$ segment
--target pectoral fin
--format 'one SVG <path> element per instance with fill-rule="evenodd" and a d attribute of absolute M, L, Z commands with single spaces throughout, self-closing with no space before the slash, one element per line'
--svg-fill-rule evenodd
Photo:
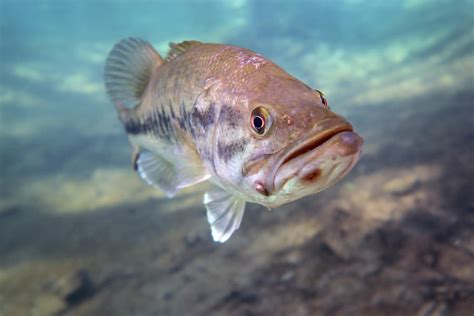
<path fill-rule="evenodd" d="M 233 232 L 239 228 L 245 209 L 245 200 L 241 199 L 222 189 L 215 188 L 215 190 L 205 193 L 204 197 L 204 201 L 207 211 L 207 219 L 211 226 L 212 234 L 214 241 L 224 242 L 231 236 Z"/>
<path fill-rule="evenodd" d="M 139 154 L 136 165 L 137 165 L 137 170 L 141 177 L 149 184 L 157 187 L 164 192 L 169 197 L 173 197 L 178 190 L 206 180 L 211 176 L 202 169 L 183 166 L 179 168 L 174 164 L 170 162 L 158 155 L 151 152 L 143 152 Z"/>

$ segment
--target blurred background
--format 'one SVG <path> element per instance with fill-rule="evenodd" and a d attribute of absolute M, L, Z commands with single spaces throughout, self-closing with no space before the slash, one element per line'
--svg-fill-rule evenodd
<path fill-rule="evenodd" d="M 440 315 L 474 315 L 474 1 L 414 0 L 364 1 L 360 0 L 278 1 L 263 0 L 209 1 L 114 1 L 0 0 L 0 315 Z M 168 43 L 189 39 L 243 46 L 262 54 L 314 88 L 324 91 L 333 110 L 346 116 L 365 140 L 364 154 L 355 169 L 337 185 L 321 193 L 268 212 L 264 207 L 249 204 L 240 229 L 224 244 L 213 243 L 201 200 L 206 184 L 188 189 L 171 200 L 142 182 L 131 168 L 128 140 L 105 93 L 102 80 L 105 57 L 116 42 L 131 35 L 151 41 L 160 53 L 166 54 Z"/>

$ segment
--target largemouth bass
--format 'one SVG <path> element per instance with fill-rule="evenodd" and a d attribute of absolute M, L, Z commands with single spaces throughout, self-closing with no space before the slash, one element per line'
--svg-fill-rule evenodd
<path fill-rule="evenodd" d="M 123 124 L 133 148 L 132 162 L 135 169 L 146 182 L 155 186 L 171 197 L 179 190 L 208 180 L 215 184 L 215 189 L 204 194 L 204 202 L 214 241 L 224 242 L 239 228 L 247 201 L 273 208 L 325 189 L 346 175 L 359 159 L 363 141 L 344 118 L 331 111 L 323 94 L 293 77 L 271 61 L 252 51 L 234 46 L 187 41 L 177 44 L 171 43 L 169 55 L 164 60 L 147 41 L 129 37 L 115 45 L 107 59 L 105 69 L 105 86 Z"/>

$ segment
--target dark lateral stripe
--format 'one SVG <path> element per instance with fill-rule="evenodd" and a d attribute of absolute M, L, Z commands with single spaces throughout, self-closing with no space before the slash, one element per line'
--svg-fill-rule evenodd
<path fill-rule="evenodd" d="M 171 103 L 171 102 L 168 104 L 170 113 L 172 118 L 175 119 L 176 117 L 173 107 Z"/>
<path fill-rule="evenodd" d="M 218 155 L 224 162 L 228 162 L 230 160 L 236 155 L 244 151 L 248 142 L 246 138 L 242 138 L 238 140 L 230 143 L 218 142 L 217 149 Z"/>
<path fill-rule="evenodd" d="M 195 107 L 192 112 L 191 117 L 191 121 L 194 127 L 201 127 L 205 132 L 208 128 L 208 127 L 215 123 L 216 115 L 216 108 L 215 103 L 210 103 L 207 108 L 206 110 L 202 111 Z"/>
<path fill-rule="evenodd" d="M 130 120 L 125 123 L 125 128 L 126 132 L 133 135 L 144 134 L 152 134 L 159 138 L 163 139 L 170 142 L 176 138 L 171 122 L 170 115 L 161 107 L 148 114 L 145 118 L 141 120 L 136 118 Z"/>
<path fill-rule="evenodd" d="M 220 114 L 219 121 L 222 123 L 227 123 L 228 126 L 232 128 L 237 128 L 242 117 L 240 112 L 236 108 L 229 105 L 224 104 L 222 107 Z"/>
<path fill-rule="evenodd" d="M 191 123 L 191 116 L 189 112 L 187 111 L 184 103 L 181 103 L 179 113 L 179 115 L 177 119 L 180 127 L 182 129 L 185 131 L 192 132 L 190 133 L 194 134 L 194 130 Z"/>
<path fill-rule="evenodd" d="M 139 134 L 144 133 L 143 129 L 141 124 L 140 124 L 134 120 L 129 120 L 124 123 L 125 131 L 129 134 L 135 135 Z"/>
<path fill-rule="evenodd" d="M 184 103 L 182 103 L 179 109 L 179 113 L 177 116 L 170 103 L 169 108 L 171 109 L 167 112 L 163 106 L 155 108 L 153 112 L 148 113 L 145 118 L 141 119 L 135 118 L 125 123 L 125 128 L 126 132 L 133 135 L 142 134 L 152 134 L 161 139 L 172 142 L 177 140 L 176 132 L 174 127 L 177 126 L 172 124 L 173 121 L 177 122 L 179 128 L 194 135 L 194 129 L 192 123 L 191 124 L 192 115 L 187 111 Z"/>

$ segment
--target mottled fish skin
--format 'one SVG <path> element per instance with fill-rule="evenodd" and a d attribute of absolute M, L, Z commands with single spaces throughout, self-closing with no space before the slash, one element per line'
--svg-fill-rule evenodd
<path fill-rule="evenodd" d="M 345 119 L 330 110 L 325 99 L 320 91 L 314 90 L 259 54 L 243 48 L 219 44 L 205 44 L 197 42 L 184 42 L 180 44 L 172 44 L 173 49 L 166 60 L 162 60 L 157 53 L 150 73 L 146 87 L 139 95 L 139 104 L 132 109 L 127 109 L 115 103 L 122 121 L 136 152 L 143 148 L 155 153 L 175 168 L 179 176 L 181 169 L 200 170 L 192 181 L 177 182 L 177 189 L 208 179 L 224 189 L 228 195 L 209 193 L 204 197 L 215 240 L 225 241 L 239 225 L 245 203 L 240 201 L 249 201 L 271 207 L 275 207 L 323 190 L 343 177 L 358 161 L 362 148 L 362 140 Z M 266 112 L 265 131 L 260 136 L 252 125 L 253 111 L 261 109 Z M 211 209 L 219 206 L 221 202 L 234 212 L 233 207 L 237 207 L 235 216 L 227 215 L 227 210 Z M 108 71 L 112 73 L 108 90 L 113 94 L 114 71 Z M 130 61 L 140 65 L 143 59 L 150 59 L 146 53 L 144 58 Z M 149 49 L 146 42 L 140 42 L 145 51 Z M 219 223 L 222 216 L 228 217 L 227 222 Z M 116 67 L 111 52 L 112 68 Z M 137 76 L 135 81 L 142 82 L 143 78 Z"/>
<path fill-rule="evenodd" d="M 233 181 L 241 182 L 241 173 L 238 167 L 233 168 L 231 161 L 242 157 L 247 149 L 250 134 L 242 130 L 242 126 L 248 123 L 247 113 L 252 101 L 272 94 L 263 92 L 269 75 L 279 81 L 289 80 L 296 83 L 296 80 L 274 64 L 255 53 L 243 48 L 217 44 L 201 44 L 190 48 L 183 54 L 155 69 L 140 104 L 135 111 L 133 119 L 125 123 L 125 128 L 133 140 L 136 135 L 151 135 L 161 140 L 163 153 L 179 151 L 181 146 L 187 146 L 198 152 L 204 165 L 215 178 L 223 180 L 224 185 L 236 186 Z M 183 144 L 178 134 L 184 134 L 192 138 L 193 142 Z M 308 94 L 313 94 L 312 90 L 306 87 Z M 232 174 L 228 175 L 229 170 Z"/>

